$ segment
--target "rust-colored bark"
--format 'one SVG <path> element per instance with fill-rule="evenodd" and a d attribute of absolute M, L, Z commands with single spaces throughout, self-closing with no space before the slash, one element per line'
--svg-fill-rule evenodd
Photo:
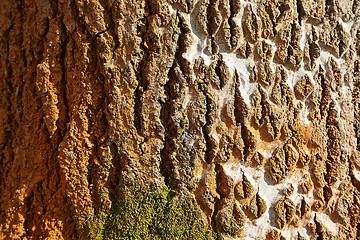
<path fill-rule="evenodd" d="M 34 0 L 0 0 L 0 239 L 210 239 L 214 238 L 303 239 L 356 239 L 360 237 L 359 82 L 360 44 L 360 4 L 356 1 L 255 0 L 251 1 L 223 0 L 82 0 L 60 1 Z"/>

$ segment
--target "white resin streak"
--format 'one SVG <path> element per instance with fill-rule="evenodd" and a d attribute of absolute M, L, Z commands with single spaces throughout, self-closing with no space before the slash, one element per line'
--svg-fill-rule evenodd
<path fill-rule="evenodd" d="M 240 162 L 224 163 L 224 168 L 228 176 L 233 178 L 236 183 L 242 180 L 243 173 L 267 204 L 267 211 L 258 219 L 252 221 L 247 220 L 244 227 L 245 239 L 265 239 L 266 235 L 273 227 L 270 219 L 274 219 L 273 213 L 269 209 L 273 209 L 274 204 L 283 196 L 282 191 L 292 185 L 295 191 L 289 197 L 296 207 L 303 198 L 309 204 L 314 201 L 312 189 L 307 195 L 298 193 L 298 189 L 303 180 L 305 181 L 307 173 L 300 170 L 285 178 L 283 182 L 275 185 L 266 178 L 268 174 L 266 169 L 255 168 L 246 166 Z M 255 63 L 253 59 L 248 59 L 240 58 L 234 53 L 221 52 L 222 57 L 229 69 L 231 75 L 231 79 L 234 80 L 235 71 L 238 74 L 240 82 L 239 90 L 247 106 L 251 109 L 251 96 L 257 88 L 257 83 L 250 83 L 250 70 L 254 67 Z M 287 83 L 292 90 L 296 84 L 305 74 L 309 77 L 313 85 L 317 86 L 314 77 L 319 68 L 328 69 L 326 67 L 330 57 L 336 62 L 341 70 L 342 78 L 347 70 L 342 67 L 345 61 L 341 58 L 337 58 L 328 51 L 321 50 L 319 58 L 315 60 L 315 67 L 312 71 L 306 70 L 302 62 L 300 69 L 296 71 L 286 69 L 288 76 Z M 190 14 L 181 13 L 190 28 L 192 44 L 182 56 L 193 65 L 196 60 L 200 58 L 204 60 L 205 65 L 209 66 L 216 58 L 206 54 L 205 50 L 209 40 L 206 36 L 202 37 L 195 34 L 195 27 L 191 25 Z M 314 236 L 309 236 L 305 228 L 306 224 L 310 223 L 314 223 L 315 213 L 311 213 L 297 228 L 293 227 L 285 227 L 281 232 L 286 239 L 292 239 L 299 233 L 306 239 L 310 239 Z M 324 225 L 332 234 L 336 235 L 339 229 L 338 224 L 333 222 L 325 213 L 316 213 L 316 219 Z M 234 96 L 234 84 L 229 82 L 224 89 L 218 92 L 218 101 L 221 107 Z M 312 125 L 308 117 L 311 110 L 306 101 L 295 100 L 297 104 L 301 104 L 300 119 L 305 125 Z M 258 141 L 256 150 L 267 159 L 271 158 L 275 149 L 282 143 L 279 142 L 269 143 L 267 148 L 262 148 Z M 305 51 L 308 38 L 307 32 L 311 26 L 302 20 L 301 27 L 300 50 Z M 339 22 L 345 31 L 350 34 L 355 21 L 349 22 L 343 22 L 340 18 Z M 244 8 L 232 19 L 240 26 Z M 184 101 L 185 107 L 194 100 L 187 89 L 186 97 Z M 254 11 L 258 5 L 249 1 L 241 0 L 243 6 L 250 4 Z M 277 48 L 274 42 L 265 38 L 264 40 L 273 47 L 273 53 L 275 53 Z M 272 71 L 275 72 L 277 64 L 273 62 L 273 55 L 270 64 Z M 354 177 L 360 181 L 360 171 L 354 169 Z M 339 181 L 334 188 L 334 193 L 339 195 Z M 332 98 L 338 103 L 338 93 L 332 93 Z M 216 140 L 220 141 L 222 135 L 213 133 Z M 339 196 L 334 196 L 332 205 L 335 203 Z M 344 93 L 348 91 L 345 86 L 341 89 Z M 172 14 L 177 10 L 169 7 Z M 341 110 L 340 105 L 338 107 L 339 113 Z"/>
<path fill-rule="evenodd" d="M 353 172 L 355 178 L 359 181 L 360 181 L 360 171 L 356 169 L 354 169 Z"/>
<path fill-rule="evenodd" d="M 239 89 L 244 100 L 244 101 L 249 108 L 251 104 L 251 103 L 250 99 L 251 95 L 257 88 L 257 84 L 255 83 L 250 83 L 250 73 L 248 69 L 249 67 L 253 67 L 254 63 L 252 59 L 242 59 L 237 57 L 236 54 L 232 53 L 222 53 L 223 58 L 225 62 L 229 68 L 231 75 L 234 76 L 235 72 L 236 71 L 239 76 L 240 80 L 240 85 Z"/>
<path fill-rule="evenodd" d="M 312 196 L 313 190 L 308 195 L 304 195 L 297 192 L 297 190 L 301 184 L 305 181 L 307 172 L 296 172 L 289 176 L 282 182 L 275 185 L 269 182 L 271 180 L 265 179 L 266 174 L 264 170 L 245 166 L 240 162 L 232 163 L 224 164 L 224 168 L 226 173 L 229 177 L 233 178 L 235 182 L 239 182 L 244 174 L 247 179 L 258 192 L 261 198 L 263 198 L 267 205 L 267 211 L 258 219 L 252 221 L 248 220 L 245 223 L 244 229 L 245 235 L 245 239 L 265 239 L 267 233 L 273 228 L 270 219 L 274 219 L 274 214 L 268 210 L 283 196 L 282 191 L 288 188 L 292 185 L 294 189 L 294 191 L 289 197 L 295 206 L 299 204 L 303 198 L 304 198 L 308 204 L 314 200 Z M 306 239 L 311 239 L 306 230 L 305 227 L 310 222 L 314 223 L 315 213 L 312 213 L 304 222 L 300 224 L 298 228 L 292 226 L 288 227 L 286 226 L 281 232 L 286 239 L 291 239 L 297 236 L 298 232 Z M 329 216 L 323 213 L 316 213 L 316 219 L 324 225 L 332 234 L 336 236 L 338 232 L 338 224 L 332 221 Z M 340 182 L 337 182 L 335 188 L 339 187 Z M 339 191 L 334 191 L 334 193 L 339 194 Z"/>
<path fill-rule="evenodd" d="M 175 10 L 171 4 L 166 4 L 167 8 L 168 7 L 170 14 L 176 14 L 177 11 Z"/>
<path fill-rule="evenodd" d="M 307 39 L 307 23 L 306 25 L 305 20 L 302 20 L 301 27 L 302 34 L 301 35 L 300 44 L 300 48 L 303 52 L 304 51 Z"/>
<path fill-rule="evenodd" d="M 190 27 L 191 30 L 192 44 L 189 48 L 188 51 L 183 54 L 183 57 L 192 64 L 196 61 L 195 60 L 200 58 L 201 57 L 203 58 L 205 65 L 209 66 L 210 65 L 212 61 L 211 56 L 208 55 L 204 53 L 205 47 L 206 49 L 208 39 L 206 37 L 202 39 L 199 38 L 194 32 L 193 28 L 191 24 L 190 14 L 181 13 L 186 21 L 186 22 Z"/>
<path fill-rule="evenodd" d="M 339 19 L 339 22 L 342 27 L 344 31 L 350 34 L 353 26 L 355 23 L 354 19 L 353 21 L 345 22 L 341 19 Z"/>

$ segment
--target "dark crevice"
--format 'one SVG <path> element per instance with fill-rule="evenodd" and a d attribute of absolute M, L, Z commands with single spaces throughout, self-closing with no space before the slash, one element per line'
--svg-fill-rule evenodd
<path fill-rule="evenodd" d="M 211 113 L 214 109 L 214 105 L 210 97 L 209 97 L 207 92 L 200 86 L 199 88 L 203 93 L 205 97 L 206 109 L 205 118 L 206 122 L 205 123 L 202 127 L 202 131 L 204 136 L 206 148 L 205 153 L 205 161 L 209 164 L 213 162 L 213 151 L 214 145 L 209 134 L 210 132 L 210 127 L 212 123 L 212 120 L 210 115 Z"/>
<path fill-rule="evenodd" d="M 316 228 L 317 238 L 317 240 L 323 240 L 325 239 L 323 226 L 321 224 L 317 219 L 316 213 L 314 219 L 314 220 Z"/>
<path fill-rule="evenodd" d="M 4 77 L 1 80 L 4 84 L 0 86 L 4 86 L 4 89 L 0 89 L 0 93 L 5 95 L 6 97 L 1 99 L 7 102 L 3 105 L 4 110 L 5 108 L 7 113 L 7 118 L 5 122 L 4 123 L 5 127 L 7 125 L 2 145 L 0 145 L 0 163 L 2 166 L 2 159 L 4 159 L 3 151 L 4 149 L 7 145 L 12 135 L 10 132 L 11 119 L 13 119 L 11 112 L 11 103 L 10 98 L 11 94 L 9 94 L 13 91 L 10 81 L 11 83 L 12 75 L 12 70 L 11 66 L 9 62 L 9 44 L 10 40 L 9 36 L 11 31 L 13 28 L 13 24 L 11 24 L 9 28 L 4 31 L 4 36 L 1 42 L 1 47 L 5 45 L 4 49 L 6 53 L 5 56 L 0 56 L 0 60 L 1 60 L 4 67 L 6 68 L 4 73 L 3 74 Z M 2 171 L 4 170 L 1 166 L 0 169 L 0 182 L 4 181 L 1 181 Z"/>
<path fill-rule="evenodd" d="M 62 74 L 60 82 L 60 90 L 61 96 L 59 97 L 62 101 L 64 108 L 63 113 L 59 115 L 65 117 L 63 124 L 58 121 L 58 128 L 60 132 L 61 138 L 64 138 L 67 130 L 67 124 L 70 120 L 69 113 L 69 108 L 67 98 L 67 92 L 66 65 L 66 49 L 69 42 L 69 38 L 66 33 L 67 33 L 65 25 L 63 21 L 63 15 L 60 22 L 60 24 L 62 32 L 62 38 L 63 36 L 60 57 L 60 62 L 62 73 Z"/>
<path fill-rule="evenodd" d="M 215 199 L 214 209 L 213 213 L 211 217 L 211 223 L 212 229 L 216 230 L 217 228 L 217 223 L 216 218 L 218 213 L 220 209 L 220 199 L 218 198 Z"/>
<path fill-rule="evenodd" d="M 140 136 L 144 136 L 142 128 L 143 128 L 143 124 L 142 107 L 143 103 L 142 98 L 143 94 L 148 88 L 149 82 L 148 82 L 146 74 L 144 70 L 145 67 L 147 62 L 147 57 L 148 56 L 144 56 L 140 64 L 139 69 L 136 74 L 138 81 L 138 85 L 135 91 L 134 117 L 134 125 L 138 132 Z M 143 54 L 147 55 L 147 53 Z"/>
<path fill-rule="evenodd" d="M 244 162 L 248 156 L 249 156 L 251 152 L 250 153 L 251 145 L 250 138 L 249 134 L 250 134 L 249 130 L 247 128 L 244 123 L 241 123 L 241 136 L 243 140 L 244 144 L 243 157 Z"/>
<path fill-rule="evenodd" d="M 218 77 L 220 81 L 220 87 L 219 85 L 220 90 L 222 90 L 226 83 L 226 80 L 225 80 L 221 70 L 221 65 L 223 64 L 222 55 L 220 55 L 220 59 L 218 60 L 215 68 L 215 72 Z"/>
<path fill-rule="evenodd" d="M 161 160 L 160 165 L 160 171 L 164 178 L 165 183 L 170 189 L 175 189 L 177 184 L 175 178 L 174 180 L 174 175 L 173 171 L 174 169 L 174 165 L 173 160 L 171 156 L 174 150 L 174 140 L 176 137 L 177 131 L 171 118 L 174 113 L 173 101 L 174 101 L 176 94 L 172 88 L 176 83 L 177 77 L 174 69 L 178 66 L 175 62 L 169 72 L 168 76 L 169 80 L 164 86 L 166 97 L 166 102 L 162 106 L 160 116 L 161 121 L 165 131 L 164 146 L 161 150 L 160 153 Z"/>
<path fill-rule="evenodd" d="M 296 23 L 294 20 L 291 25 L 291 33 L 290 42 L 292 47 L 296 41 L 296 36 L 297 36 L 296 32 L 297 33 L 299 29 L 297 28 Z M 293 54 L 294 50 L 292 48 L 288 48 L 289 54 L 291 57 Z M 298 24 L 301 25 L 301 24 L 302 23 Z"/>
<path fill-rule="evenodd" d="M 19 45 L 20 51 L 21 53 L 19 58 L 23 61 L 21 62 L 16 62 L 17 66 L 20 70 L 19 82 L 18 80 L 17 82 L 17 86 L 15 90 L 15 96 L 16 100 L 15 102 L 16 108 L 17 113 L 18 111 L 20 121 L 22 120 L 23 114 L 23 110 L 22 112 L 23 107 L 22 100 L 23 102 L 22 93 L 24 88 L 25 82 L 26 79 L 27 81 L 27 74 L 28 68 L 26 58 L 27 54 L 24 46 L 26 46 L 25 37 L 27 32 L 25 31 L 24 27 L 26 10 L 25 7 L 26 7 L 24 3 L 23 3 L 18 6 L 18 11 L 20 15 L 19 20 L 19 25 L 20 27 L 18 35 Z M 45 35 L 48 31 L 48 23 L 47 25 L 45 33 Z"/>
<path fill-rule="evenodd" d="M 214 206 L 214 210 L 211 217 L 211 222 L 213 229 L 217 229 L 218 228 L 216 218 L 221 206 L 221 199 L 224 197 L 222 193 L 221 186 L 222 188 L 221 184 L 220 184 L 223 176 L 222 175 L 222 170 L 220 164 L 216 164 L 215 166 L 216 178 L 217 185 L 216 192 L 219 194 L 220 198 L 217 197 L 213 200 L 215 201 Z"/>
<path fill-rule="evenodd" d="M 228 179 L 229 179 L 226 173 L 224 168 L 219 164 L 217 163 L 215 167 L 216 177 L 216 190 L 221 199 L 223 199 L 228 198 L 231 192 L 231 188 L 232 188 L 231 184 L 230 184 Z"/>
<path fill-rule="evenodd" d="M 320 80 L 321 95 L 320 104 L 320 112 L 323 119 L 327 119 L 328 117 L 328 111 L 331 98 L 330 95 L 331 94 L 330 85 L 329 79 L 324 75 L 324 70 L 320 67 L 318 75 L 318 77 Z"/>
<path fill-rule="evenodd" d="M 89 185 L 96 181 L 97 176 L 102 175 L 98 172 L 100 172 L 99 165 L 94 164 L 94 163 L 93 159 L 90 159 L 91 163 L 88 164 L 92 166 L 88 166 L 88 183 Z M 93 158 L 100 159 L 101 159 L 101 156 L 100 145 L 99 141 L 95 141 L 94 144 L 94 154 Z M 98 189 L 91 189 L 90 187 L 91 194 L 91 198 L 94 203 L 96 201 L 101 202 L 101 198 Z M 100 209 L 102 208 L 101 204 L 98 205 L 100 206 L 94 207 L 95 213 L 97 213 L 101 211 Z"/>
<path fill-rule="evenodd" d="M 333 17 L 336 13 L 337 12 L 335 0 L 326 0 L 325 3 L 325 11 L 329 18 L 330 19 L 332 19 L 332 15 Z"/>
<path fill-rule="evenodd" d="M 301 25 L 301 22 L 306 14 L 305 13 L 305 12 L 302 1 L 304 0 L 297 0 L 296 2 L 297 6 L 298 20 L 299 25 Z"/>
<path fill-rule="evenodd" d="M 326 161 L 325 165 L 326 163 L 326 172 L 324 178 L 324 180 L 328 183 L 326 184 L 331 185 L 332 181 L 332 166 L 334 163 L 333 159 L 331 157 L 327 157 L 329 158 L 324 161 Z"/>
<path fill-rule="evenodd" d="M 173 113 L 172 105 L 173 99 L 171 92 L 171 86 L 174 84 L 176 77 L 174 74 L 174 69 L 175 65 L 174 64 L 169 72 L 169 79 L 165 86 L 164 86 L 167 99 L 165 103 L 162 106 L 160 116 L 161 121 L 163 126 L 164 126 L 165 132 L 164 146 L 161 150 L 160 155 L 161 159 L 160 166 L 160 173 L 164 176 L 164 180 L 166 185 L 173 189 L 175 188 L 175 184 L 172 180 L 173 176 L 173 168 L 174 170 L 173 162 L 171 156 L 172 151 L 173 153 L 174 146 L 173 139 L 176 135 L 176 131 L 172 123 L 171 116 Z"/>
<path fill-rule="evenodd" d="M 188 13 L 191 12 L 192 8 L 190 7 L 192 6 L 194 1 L 190 0 L 186 0 L 186 11 L 184 12 Z"/>
<path fill-rule="evenodd" d="M 215 22 L 214 16 L 216 16 L 215 9 L 215 1 L 217 0 L 210 0 L 210 3 L 208 4 L 206 12 L 207 12 L 207 31 L 210 38 L 210 49 L 209 53 L 211 54 L 215 54 L 217 51 L 217 46 L 216 42 L 214 38 L 215 30 L 213 25 L 215 25 L 214 20 Z"/>
<path fill-rule="evenodd" d="M 87 179 L 88 187 L 90 191 L 90 192 L 92 196 L 92 188 L 91 186 L 93 182 L 93 177 L 96 169 L 96 165 L 94 163 L 94 157 L 92 152 L 89 157 L 88 163 L 87 166 Z"/>
<path fill-rule="evenodd" d="M 137 130 L 138 134 L 141 136 L 143 136 L 142 127 L 142 100 L 143 88 L 140 79 L 138 86 L 135 91 L 135 95 L 134 114 L 134 125 Z"/>
<path fill-rule="evenodd" d="M 215 30 L 213 29 L 214 21 L 215 21 L 214 16 L 216 16 L 216 11 L 215 13 L 216 7 L 214 5 L 216 0 L 210 0 L 210 2 L 207 7 L 206 14 L 207 12 L 207 30 L 208 34 L 212 39 L 213 42 L 213 35 Z"/>
<path fill-rule="evenodd" d="M 18 7 L 23 7 L 24 5 L 24 0 L 16 0 L 16 3 Z"/>
<path fill-rule="evenodd" d="M 16 121 L 16 114 L 13 109 L 17 110 L 17 96 L 13 97 L 15 93 L 20 87 L 23 88 L 24 82 L 22 81 L 23 73 L 16 77 L 13 73 L 13 67 L 19 71 L 21 71 L 25 63 L 24 49 L 22 47 L 24 42 L 23 38 L 24 10 L 24 4 L 23 0 L 16 1 L 17 7 L 11 15 L 11 23 L 8 29 L 5 30 L 1 40 L 5 45 L 4 49 L 6 54 L 5 56 L 0 56 L 0 59 L 5 58 L 2 62 L 5 66 L 4 78 L 0 80 L 4 82 L 5 87 L 4 92 L 0 92 L 2 94 L 6 95 L 7 104 L 7 108 L 5 109 L 8 117 L 6 123 L 5 141 L 3 146 L 1 146 L 0 153 L 2 156 L 0 160 L 1 165 L 0 170 L 0 183 L 5 183 L 6 174 L 9 172 L 10 168 L 14 161 L 15 154 L 13 145 L 16 143 L 16 134 L 13 134 L 18 130 L 18 125 Z M 20 47 L 20 57 L 24 64 L 20 61 L 16 62 L 16 66 L 13 66 L 10 57 L 10 42 L 14 46 Z M 8 153 L 3 155 L 3 148 Z M 16 34 L 16 39 L 11 38 Z M 2 185 L 0 189 L 4 189 Z M 17 15 L 20 14 L 20 17 Z"/>
<path fill-rule="evenodd" d="M 30 225 L 30 222 L 32 218 L 31 215 L 32 209 L 31 209 L 33 201 L 34 201 L 34 194 L 32 190 L 29 195 L 25 198 L 24 202 L 26 210 L 26 215 L 24 223 L 24 228 L 26 232 L 26 236 L 32 236 L 32 229 Z M 34 218 L 33 220 L 35 220 Z"/>
<path fill-rule="evenodd" d="M 237 71 L 235 71 L 235 87 L 234 106 L 234 113 L 236 124 L 239 125 L 244 123 L 247 116 L 246 116 L 247 111 L 246 106 L 244 100 L 241 95 L 240 88 L 240 79 L 239 75 Z"/>
<path fill-rule="evenodd" d="M 55 18 L 58 14 L 59 10 L 58 5 L 58 1 L 49 1 L 49 3 L 51 6 L 53 13 L 52 18 Z"/>
<path fill-rule="evenodd" d="M 174 62 L 168 73 L 168 80 L 164 87 L 166 98 L 166 102 L 162 104 L 160 116 L 161 121 L 165 131 L 164 146 L 161 150 L 160 155 L 161 159 L 160 166 L 160 171 L 164 178 L 165 183 L 169 188 L 174 189 L 178 186 L 173 172 L 174 168 L 173 160 L 171 156 L 175 148 L 174 143 L 177 134 L 177 130 L 171 118 L 175 110 L 173 104 L 174 99 L 176 99 L 178 95 L 174 87 L 176 83 L 180 83 L 178 74 L 182 74 L 184 72 L 181 70 L 185 68 L 183 54 L 187 50 L 185 49 L 186 43 L 186 35 L 189 31 L 184 24 L 185 24 L 180 14 L 177 15 L 179 21 L 178 23 L 178 27 L 180 30 L 180 35 L 177 41 L 177 47 L 174 58 Z"/>
<path fill-rule="evenodd" d="M 112 157 L 112 168 L 111 173 L 109 177 L 113 190 L 114 189 L 119 185 L 121 173 L 123 168 L 121 160 L 121 158 L 118 146 L 114 143 L 112 142 L 110 145 L 110 149 Z"/>
<path fill-rule="evenodd" d="M 142 97 L 144 92 L 148 89 L 149 81 L 148 83 L 147 76 L 146 67 L 149 62 L 148 58 L 153 51 L 152 47 L 151 38 L 149 31 L 149 27 L 148 18 L 147 14 L 145 12 L 145 16 L 139 21 L 138 28 L 138 35 L 141 37 L 142 41 L 140 44 L 140 47 L 143 52 L 142 59 L 136 72 L 136 77 L 138 81 L 138 85 L 135 91 L 134 118 L 134 125 L 137 131 L 140 136 L 144 136 L 143 129 L 142 105 L 143 105 Z"/>
<path fill-rule="evenodd" d="M 339 54 L 338 55 L 339 59 L 340 58 L 344 57 L 345 54 L 347 49 L 348 49 L 348 43 L 343 39 L 347 39 L 346 33 L 345 32 L 341 24 L 339 22 L 336 27 L 336 31 L 339 39 L 340 41 L 337 49 Z"/>
<path fill-rule="evenodd" d="M 289 4 L 290 3 L 281 3 L 280 7 L 279 5 L 280 17 L 279 15 L 278 19 L 285 15 L 286 13 L 287 12 L 291 10 L 291 8 Z"/>
<path fill-rule="evenodd" d="M 156 14 L 156 9 L 155 9 L 152 7 L 158 5 L 151 2 L 153 1 L 156 2 L 157 0 L 154 1 L 155 0 L 145 0 L 145 16 L 149 16 L 155 14 Z"/>

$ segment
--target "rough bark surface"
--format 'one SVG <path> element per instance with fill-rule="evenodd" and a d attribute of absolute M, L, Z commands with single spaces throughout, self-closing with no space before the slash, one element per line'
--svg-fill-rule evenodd
<path fill-rule="evenodd" d="M 360 239 L 360 95 L 360 2 L 355 0 L 125 0 L 0 0 L 0 239 L 328 239 Z"/>

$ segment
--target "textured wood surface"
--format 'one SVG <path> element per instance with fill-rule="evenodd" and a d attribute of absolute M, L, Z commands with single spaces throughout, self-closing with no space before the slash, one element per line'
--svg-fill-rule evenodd
<path fill-rule="evenodd" d="M 0 239 L 360 239 L 360 110 L 360 2 L 355 0 L 197 0 L 58 0 L 0 0 Z"/>

